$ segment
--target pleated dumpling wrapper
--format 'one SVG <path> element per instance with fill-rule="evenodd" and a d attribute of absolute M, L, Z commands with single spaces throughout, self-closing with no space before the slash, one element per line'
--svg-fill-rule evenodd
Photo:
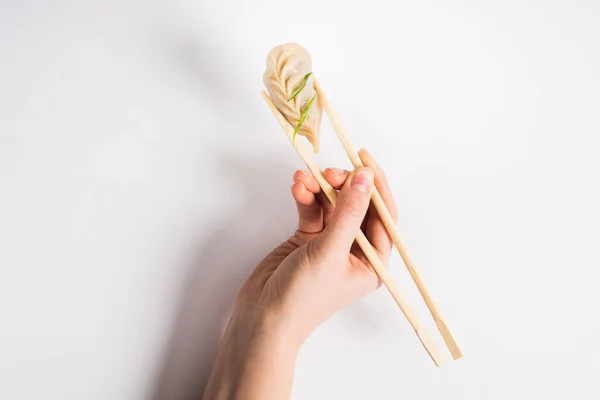
<path fill-rule="evenodd" d="M 264 84 L 274 104 L 296 130 L 298 134 L 305 136 L 311 143 L 315 152 L 319 152 L 319 138 L 323 108 L 314 88 L 314 76 L 312 72 L 312 60 L 310 54 L 302 47 L 295 43 L 288 43 L 274 48 L 267 56 L 266 67 L 263 77 Z M 307 107 L 310 107 L 299 128 L 298 125 Z"/>

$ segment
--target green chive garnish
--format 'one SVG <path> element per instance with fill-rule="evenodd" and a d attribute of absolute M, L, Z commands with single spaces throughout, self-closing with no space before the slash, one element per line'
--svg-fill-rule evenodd
<path fill-rule="evenodd" d="M 288 102 L 292 100 L 303 90 L 307 83 L 308 78 L 312 75 L 312 72 L 308 72 L 304 77 L 301 83 L 294 91 L 288 99 Z"/>
<path fill-rule="evenodd" d="M 307 104 L 305 108 L 302 112 L 298 123 L 293 133 L 293 136 L 292 143 L 295 144 L 295 140 L 297 133 L 305 120 L 307 116 L 311 106 L 313 103 L 317 95 L 317 93 L 315 93 L 312 97 Z"/>

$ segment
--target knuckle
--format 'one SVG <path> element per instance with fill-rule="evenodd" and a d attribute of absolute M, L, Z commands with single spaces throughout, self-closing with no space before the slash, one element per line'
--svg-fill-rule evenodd
<path fill-rule="evenodd" d="M 361 202 L 353 199 L 352 201 L 348 201 L 344 208 L 345 213 L 351 216 L 356 218 L 361 217 L 363 216 L 364 212 Z"/>
<path fill-rule="evenodd" d="M 352 192 L 345 192 L 343 200 L 343 206 L 342 208 L 345 213 L 353 217 L 362 217 L 365 213 L 369 203 L 369 195 L 364 193 L 357 190 L 352 190 Z"/>

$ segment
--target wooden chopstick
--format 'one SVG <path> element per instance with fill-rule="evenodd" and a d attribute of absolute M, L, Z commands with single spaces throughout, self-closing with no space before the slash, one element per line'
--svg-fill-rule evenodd
<path fill-rule="evenodd" d="M 453 358 L 456 360 L 462 357 L 462 353 L 427 289 L 417 270 L 415 265 L 397 229 L 394 221 L 381 196 L 376 187 L 372 196 L 372 201 L 407 268 L 414 282 L 418 289 L 435 321 L 437 327 Z M 354 167 L 359 168 L 364 166 L 357 151 L 351 143 L 347 134 L 318 81 L 315 78 L 314 86 L 320 100 L 335 131 Z"/>
<path fill-rule="evenodd" d="M 437 367 L 444 362 L 444 358 L 419 321 L 399 290 L 390 273 L 362 231 L 360 229 L 356 237 L 356 241 L 366 256 L 381 280 L 388 290 L 403 313 L 416 333 L 421 343 Z M 313 155 L 312 151 L 308 149 L 302 141 L 296 140 L 294 144 L 293 135 L 293 128 L 277 108 L 264 90 L 261 93 L 265 101 L 282 127 L 288 138 L 299 154 L 318 183 L 321 188 L 333 205 L 336 204 L 337 196 L 336 192 L 323 175 L 321 170 Z"/>

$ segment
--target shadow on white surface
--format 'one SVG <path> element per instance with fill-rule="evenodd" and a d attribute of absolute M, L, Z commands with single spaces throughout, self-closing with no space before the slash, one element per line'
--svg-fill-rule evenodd
<path fill-rule="evenodd" d="M 216 129 L 208 124 L 203 134 L 212 157 L 211 175 L 226 193 L 217 195 L 224 199 L 233 195 L 235 207 L 230 210 L 233 199 L 229 198 L 213 211 L 217 225 L 212 234 L 203 235 L 206 239 L 190 252 L 178 305 L 168 341 L 160 362 L 158 375 L 151 393 L 151 398 L 157 400 L 183 400 L 200 399 L 221 339 L 239 290 L 254 267 L 268 252 L 291 234 L 296 226 L 293 202 L 289 192 L 293 167 L 284 155 L 263 149 L 257 152 L 252 141 L 262 143 L 261 133 L 247 127 L 258 126 L 256 110 L 262 105 L 257 91 L 255 101 L 249 101 L 239 94 L 244 83 L 239 80 L 230 54 L 217 44 L 221 39 L 192 33 L 174 38 L 166 47 L 185 85 L 211 99 L 208 106 L 217 124 Z M 212 141 L 225 134 L 230 138 L 229 144 L 234 145 L 239 151 L 231 151 L 232 146 L 221 147 L 222 141 Z M 219 190 L 209 186 L 210 191 Z"/>
<path fill-rule="evenodd" d="M 222 335 L 232 310 L 238 291 L 253 268 L 271 249 L 290 234 L 295 227 L 294 214 L 285 207 L 287 201 L 291 205 L 289 192 L 285 190 L 272 191 L 272 187 L 283 188 L 291 184 L 290 166 L 282 159 L 275 159 L 259 164 L 257 160 L 236 157 L 223 159 L 218 169 L 237 185 L 244 200 L 244 206 L 238 214 L 223 222 L 211 237 L 199 246 L 191 260 L 169 341 L 163 354 L 159 375 L 151 398 L 157 400 L 188 400 L 201 398 L 204 387 Z M 263 229 L 268 222 L 269 230 Z"/>

